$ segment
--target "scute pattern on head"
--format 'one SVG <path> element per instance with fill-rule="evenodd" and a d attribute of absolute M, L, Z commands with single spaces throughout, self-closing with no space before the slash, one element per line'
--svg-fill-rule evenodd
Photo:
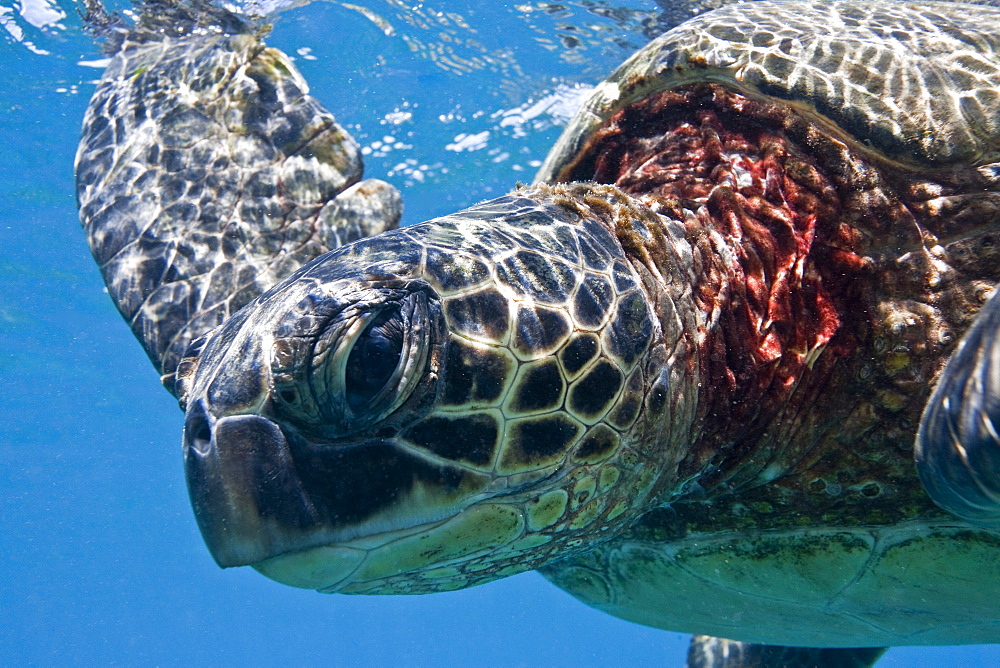
<path fill-rule="evenodd" d="M 692 354 L 696 347 L 676 320 L 685 291 L 660 290 L 651 298 L 657 267 L 628 256 L 625 247 L 666 245 L 657 214 L 612 186 L 573 184 L 530 188 L 443 218 L 356 242 L 314 260 L 250 304 L 206 344 L 188 390 L 189 476 L 213 503 L 195 506 L 212 551 L 226 565 L 251 563 L 281 582 L 347 592 L 425 592 L 469 586 L 521 571 L 588 547 L 624 529 L 670 482 L 687 440 L 697 379 L 670 366 L 667 360 Z M 352 402 L 353 383 L 350 358 L 373 322 L 401 336 L 391 354 L 375 368 L 385 368 L 385 383 Z M 274 524 L 289 496 L 311 520 L 308 526 Z M 202 472 L 231 457 L 259 462 L 218 474 L 218 483 Z M 412 541 L 435 546 L 404 568 L 397 559 Z M 253 473 L 273 466 L 288 473 L 274 488 Z M 244 433 L 244 442 L 226 442 L 226 435 Z M 487 524 L 469 534 L 473 516 Z M 228 490 L 253 489 L 250 494 L 234 498 Z M 267 448 L 254 449 L 254 433 Z M 346 573 L 333 563 L 357 566 Z"/>
<path fill-rule="evenodd" d="M 440 293 L 449 338 L 439 380 L 440 404 L 426 416 L 416 420 L 398 436 L 408 447 L 496 476 L 509 490 L 503 498 L 525 513 L 526 533 L 517 544 L 534 549 L 501 571 L 488 564 L 505 561 L 502 550 L 454 567 L 453 579 L 473 572 L 484 581 L 602 540 L 588 528 L 599 525 L 608 537 L 650 497 L 672 439 L 636 437 L 662 422 L 662 411 L 648 412 L 642 430 L 632 431 L 646 401 L 647 376 L 658 374 L 664 355 L 649 355 L 650 364 L 639 363 L 659 343 L 661 328 L 643 293 L 641 271 L 630 263 L 617 239 L 615 201 L 621 194 L 613 188 L 569 185 L 526 190 L 404 231 L 424 248 L 423 269 L 409 273 L 424 276 L 430 285 L 451 287 Z M 444 583 L 431 584 L 433 573 L 412 573 L 380 583 L 348 585 L 345 591 L 420 591 L 422 579 L 432 588 L 451 587 Z M 475 259 L 475 254 L 492 259 L 488 265 Z M 586 192 L 590 206 L 581 203 Z"/>
<path fill-rule="evenodd" d="M 488 461 L 505 475 L 547 469 L 565 462 L 574 444 L 589 427 L 602 422 L 613 412 L 618 417 L 624 405 L 639 406 L 645 370 L 637 363 L 653 342 L 654 322 L 634 271 L 626 262 L 620 246 L 591 215 L 580 221 L 566 210 L 548 203 L 559 190 L 525 191 L 428 224 L 432 229 L 412 228 L 411 235 L 425 245 L 425 274 L 430 284 L 453 287 L 441 293 L 443 311 L 451 337 L 441 379 L 443 412 L 478 416 L 478 427 L 469 432 L 481 459 L 484 443 L 506 444 L 506 449 L 491 456 Z M 432 423 L 439 441 L 449 434 L 466 434 L 435 413 L 409 428 L 406 436 L 418 449 L 435 440 L 427 437 Z M 492 267 L 481 263 L 473 254 L 488 252 Z M 606 446 L 618 438 L 602 438 L 604 456 L 615 454 Z M 489 229 L 468 222 L 494 218 Z M 617 420 L 618 425 L 630 426 L 630 420 Z M 608 425 L 612 432 L 621 427 Z"/>
<path fill-rule="evenodd" d="M 450 337 L 440 380 L 441 409 L 412 424 L 401 436 L 412 446 L 439 454 L 467 452 L 463 459 L 478 469 L 494 470 L 505 476 L 552 469 L 565 464 L 580 436 L 611 414 L 620 415 L 623 404 L 638 406 L 642 400 L 643 372 L 635 352 L 648 350 L 653 338 L 653 318 L 639 292 L 639 281 L 606 228 L 589 218 L 581 224 L 575 213 L 550 203 L 553 192 L 525 191 L 407 231 L 425 248 L 423 276 L 438 289 Z M 608 425 L 600 448 L 589 445 L 590 456 L 612 457 L 622 441 L 616 430 L 632 424 L 619 419 L 614 427 Z M 476 253 L 491 259 L 490 266 L 477 259 Z M 489 228 L 474 221 L 489 221 Z M 636 378 L 626 386 L 625 377 Z"/>

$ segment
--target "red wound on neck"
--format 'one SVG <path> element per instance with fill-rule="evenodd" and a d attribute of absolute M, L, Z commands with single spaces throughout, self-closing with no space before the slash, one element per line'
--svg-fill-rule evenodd
<path fill-rule="evenodd" d="M 858 322 L 857 280 L 866 267 L 858 253 L 861 241 L 844 194 L 847 188 L 836 180 L 808 140 L 818 132 L 786 104 L 751 99 L 716 85 L 703 84 L 656 94 L 624 108 L 599 129 L 563 178 L 611 183 L 649 202 L 654 198 L 661 213 L 684 223 L 695 252 L 695 301 L 710 326 L 702 335 L 701 358 L 703 435 L 713 435 L 713 452 L 736 430 L 746 434 L 748 423 L 768 415 L 808 373 L 822 350 L 831 343 L 827 358 L 855 352 Z"/>

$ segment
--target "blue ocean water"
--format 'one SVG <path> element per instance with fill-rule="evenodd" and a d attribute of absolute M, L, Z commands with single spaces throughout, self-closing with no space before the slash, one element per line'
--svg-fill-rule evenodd
<path fill-rule="evenodd" d="M 0 326 L 0 560 L 0 665 L 338 664 L 617 665 L 682 665 L 687 637 L 625 623 L 585 607 L 532 573 L 466 591 L 415 597 L 327 596 L 280 586 L 247 569 L 218 570 L 202 543 L 188 503 L 179 454 L 182 416 L 107 297 L 76 219 L 72 167 L 80 121 L 100 70 L 101 53 L 84 34 L 70 0 L 0 0 Z M 582 94 L 669 19 L 655 2 L 505 3 L 371 1 L 363 3 L 315 3 L 280 14 L 269 42 L 293 56 L 314 92 L 364 146 L 367 176 L 384 178 L 403 190 L 409 224 L 503 193 L 519 180 L 528 181 Z M 882 665 L 950 666 L 1000 664 L 1000 646 L 893 649 Z"/>

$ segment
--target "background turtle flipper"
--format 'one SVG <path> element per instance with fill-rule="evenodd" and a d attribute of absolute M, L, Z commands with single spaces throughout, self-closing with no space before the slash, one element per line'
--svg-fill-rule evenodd
<path fill-rule="evenodd" d="M 396 188 L 377 180 L 361 181 L 363 169 L 358 146 L 322 105 L 309 96 L 306 82 L 284 54 L 261 43 L 259 25 L 202 1 L 153 0 L 141 6 L 140 21 L 128 31 L 106 14 L 87 8 L 113 57 L 88 106 L 76 160 L 77 192 L 81 220 L 110 294 L 173 394 L 175 370 L 190 343 L 229 318 L 236 311 L 309 260 L 344 243 L 397 226 L 402 204 Z"/>
<path fill-rule="evenodd" d="M 962 519 L 978 525 L 994 528 L 1000 527 L 1000 290 L 983 307 L 943 371 L 923 414 L 915 446 L 915 457 L 919 476 L 928 493 L 939 506 Z"/>
<path fill-rule="evenodd" d="M 687 668 L 807 668 L 811 667 L 834 668 L 864 668 L 874 665 L 888 648 L 823 648 L 789 647 L 739 642 L 710 636 L 694 635 L 690 644 L 687 659 Z"/>

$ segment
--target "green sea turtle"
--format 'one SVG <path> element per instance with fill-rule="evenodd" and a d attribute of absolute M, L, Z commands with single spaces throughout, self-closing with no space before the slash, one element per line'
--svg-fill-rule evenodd
<path fill-rule="evenodd" d="M 114 56 L 91 101 L 76 162 L 81 218 L 113 299 L 185 411 L 184 460 L 191 499 L 205 542 L 221 567 L 248 565 L 283 584 L 343 593 L 425 593 L 469 587 L 533 568 L 587 604 L 638 623 L 768 645 L 840 648 L 1000 641 L 997 433 L 997 300 L 987 301 L 1000 275 L 1000 9 L 947 3 L 757 2 L 722 7 L 672 29 L 635 54 L 598 87 L 548 157 L 534 185 L 420 225 L 395 230 L 401 197 L 386 183 L 362 179 L 357 145 L 315 100 L 286 56 L 263 45 L 259 25 L 209 5 L 151 1 L 130 29 L 90 4 L 89 23 L 101 26 Z M 881 650 L 785 650 L 704 638 L 695 643 L 691 662 L 872 662 Z"/>

